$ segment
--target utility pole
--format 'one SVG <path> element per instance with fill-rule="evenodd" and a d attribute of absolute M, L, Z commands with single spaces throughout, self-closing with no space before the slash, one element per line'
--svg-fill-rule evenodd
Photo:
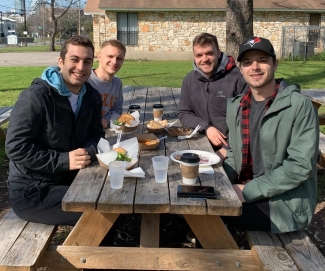
<path fill-rule="evenodd" d="M 26 0 L 23 0 L 23 4 L 24 18 L 24 30 L 25 42 L 25 46 L 27 46 L 27 27 L 26 12 Z"/>
<path fill-rule="evenodd" d="M 0 37 L 4 37 L 3 28 L 2 12 L 3 11 L 0 11 L 0 17 L 1 31 Z"/>
<path fill-rule="evenodd" d="M 81 20 L 80 15 L 80 0 L 79 0 L 78 5 L 78 35 L 80 36 L 81 31 L 79 30 L 81 30 L 80 21 Z"/>

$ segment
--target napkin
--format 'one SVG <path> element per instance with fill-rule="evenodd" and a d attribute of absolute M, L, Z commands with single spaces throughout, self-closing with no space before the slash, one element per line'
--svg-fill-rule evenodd
<path fill-rule="evenodd" d="M 213 166 L 207 165 L 201 165 L 200 163 L 199 168 L 199 173 L 204 174 L 214 174 L 215 172 L 213 168 L 211 167 Z"/>
<path fill-rule="evenodd" d="M 145 177 L 145 173 L 142 169 L 141 167 L 136 167 L 138 168 L 135 168 L 131 170 L 127 171 L 126 169 L 125 172 L 125 176 L 123 177 L 128 177 L 143 178 Z M 110 176 L 110 172 L 108 172 L 108 176 Z"/>

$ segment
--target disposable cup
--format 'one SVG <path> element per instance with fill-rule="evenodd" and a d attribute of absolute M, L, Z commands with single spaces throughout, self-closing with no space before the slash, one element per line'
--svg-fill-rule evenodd
<path fill-rule="evenodd" d="M 161 104 L 154 104 L 153 107 L 153 112 L 154 120 L 156 121 L 160 121 L 162 120 L 163 112 L 163 105 Z"/>
<path fill-rule="evenodd" d="M 180 158 L 181 164 L 181 168 L 183 183 L 186 184 L 192 185 L 196 183 L 197 181 L 199 168 L 200 156 L 194 153 L 183 153 Z"/>
<path fill-rule="evenodd" d="M 110 179 L 110 187 L 113 189 L 121 189 L 123 185 L 124 178 L 124 174 L 126 166 L 125 162 L 121 161 L 114 161 L 107 164 L 109 165 Z"/>
<path fill-rule="evenodd" d="M 165 156 L 154 156 L 156 157 L 152 157 L 153 168 L 154 168 L 155 179 L 157 183 L 164 183 L 167 181 L 167 177 L 168 167 L 169 157 Z"/>
<path fill-rule="evenodd" d="M 129 113 L 131 114 L 136 111 L 138 111 L 140 115 L 141 106 L 140 108 L 140 105 L 137 105 L 133 104 L 135 105 L 130 105 L 129 108 Z"/>

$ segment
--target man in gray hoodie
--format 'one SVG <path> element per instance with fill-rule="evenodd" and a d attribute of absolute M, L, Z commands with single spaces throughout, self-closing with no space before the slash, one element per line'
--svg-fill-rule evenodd
<path fill-rule="evenodd" d="M 228 129 L 226 123 L 226 103 L 227 98 L 233 97 L 245 91 L 247 84 L 243 79 L 238 68 L 237 68 L 233 57 L 225 55 L 220 50 L 216 36 L 208 33 L 203 33 L 195 37 L 193 43 L 194 65 L 194 70 L 187 74 L 182 83 L 181 92 L 178 108 L 178 116 L 183 126 L 194 129 L 197 125 L 201 126 L 200 132 L 206 134 L 217 153 L 221 158 L 225 158 L 226 150 L 228 145 L 227 141 Z"/>
<path fill-rule="evenodd" d="M 115 75 L 120 69 L 122 66 L 126 52 L 126 48 L 120 41 L 112 39 L 102 43 L 98 56 L 99 66 L 97 69 L 93 69 L 88 81 L 92 86 L 98 90 L 102 98 L 103 105 L 102 110 L 102 124 L 104 129 L 109 127 L 111 118 L 113 115 L 120 116 L 123 110 L 123 101 L 122 84 L 121 80 L 117 77 Z"/>

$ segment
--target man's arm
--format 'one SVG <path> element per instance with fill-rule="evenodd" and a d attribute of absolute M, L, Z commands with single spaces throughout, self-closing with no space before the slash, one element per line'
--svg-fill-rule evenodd
<path fill-rule="evenodd" d="M 188 77 L 185 77 L 182 84 L 180 97 L 178 106 L 177 107 L 177 116 L 183 126 L 190 128 L 194 128 L 198 125 L 202 126 L 201 127 L 200 131 L 205 131 L 205 129 L 209 126 L 209 122 L 203 119 L 196 114 L 195 113 L 192 107 L 190 96 L 191 94 L 190 86 L 188 81 Z M 197 101 L 198 103 L 201 101 Z"/>
<path fill-rule="evenodd" d="M 14 162 L 28 168 L 37 170 L 41 172 L 60 172 L 69 170 L 69 156 L 68 152 L 61 153 L 54 150 L 45 148 L 42 146 L 38 145 L 37 138 L 44 124 L 44 119 L 46 114 L 41 102 L 37 95 L 37 90 L 26 89 L 20 94 L 17 101 L 14 106 L 10 118 L 10 122 L 8 128 L 5 147 L 8 157 Z"/>

